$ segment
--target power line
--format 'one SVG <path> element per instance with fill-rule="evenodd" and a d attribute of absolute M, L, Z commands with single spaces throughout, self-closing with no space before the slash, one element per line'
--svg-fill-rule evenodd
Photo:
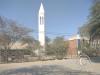
<path fill-rule="evenodd" d="M 46 33 L 44 34 L 51 35 L 57 35 L 68 36 L 72 36 L 74 34 L 63 33 L 51 32 L 44 32 Z M 39 32 L 39 31 L 34 29 L 33 32 L 36 33 L 44 33 L 43 31 Z"/>

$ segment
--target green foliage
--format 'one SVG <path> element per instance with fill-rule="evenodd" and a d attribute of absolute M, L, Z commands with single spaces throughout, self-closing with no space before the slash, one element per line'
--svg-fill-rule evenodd
<path fill-rule="evenodd" d="M 47 45 L 46 51 L 47 55 L 52 55 L 57 57 L 55 58 L 62 59 L 65 55 L 66 57 L 67 51 L 67 44 L 63 37 L 57 37 L 51 42 L 53 43 L 48 44 L 48 47 Z"/>
<path fill-rule="evenodd" d="M 90 38 L 89 39 L 89 43 L 81 43 L 81 50 L 87 54 L 91 56 L 96 55 L 98 51 L 98 48 L 92 47 L 91 44 L 94 40 L 98 40 L 99 39 L 100 41 L 100 0 L 95 0 L 91 8 L 91 9 L 88 22 L 84 25 L 81 27 L 79 31 L 80 31 L 81 36 L 86 37 Z M 96 41 L 95 43 L 97 43 Z"/>
<path fill-rule="evenodd" d="M 83 26 L 80 28 L 80 31 L 81 35 L 85 36 L 89 36 L 91 40 L 92 38 L 93 40 L 96 36 L 100 35 L 99 31 L 100 33 L 100 1 L 95 1 L 95 3 L 93 3 L 93 6 L 91 8 L 89 19 L 87 23 Z"/>
<path fill-rule="evenodd" d="M 52 45 L 53 44 L 49 42 L 51 42 L 51 40 L 47 35 L 46 37 L 46 41 L 45 39 L 46 43 L 46 48 L 45 46 L 46 50 L 46 55 L 54 55 L 54 51 Z"/>
<path fill-rule="evenodd" d="M 40 44 L 38 40 L 34 40 L 33 43 L 33 50 L 36 50 L 41 48 Z"/>
<path fill-rule="evenodd" d="M 97 49 L 96 49 L 90 45 L 90 43 L 86 41 L 81 41 L 79 48 L 78 46 L 78 50 L 79 50 L 84 53 L 88 55 L 89 56 L 96 56 L 97 54 Z"/>

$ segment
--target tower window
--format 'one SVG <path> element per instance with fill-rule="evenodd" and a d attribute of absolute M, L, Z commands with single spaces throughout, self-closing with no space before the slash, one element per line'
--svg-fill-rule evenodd
<path fill-rule="evenodd" d="M 43 16 L 41 17 L 40 15 L 40 25 L 43 25 L 44 23 L 44 17 Z"/>
<path fill-rule="evenodd" d="M 42 24 L 44 24 L 44 18 L 42 16 Z"/>
<path fill-rule="evenodd" d="M 41 21 L 42 23 L 42 19 L 40 15 L 40 25 L 42 24 Z"/>

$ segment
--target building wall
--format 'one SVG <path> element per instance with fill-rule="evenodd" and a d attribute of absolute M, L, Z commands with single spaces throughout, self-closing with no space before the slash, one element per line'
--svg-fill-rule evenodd
<path fill-rule="evenodd" d="M 67 55 L 69 56 L 67 57 L 73 58 L 77 56 L 77 53 L 78 41 L 77 39 L 72 39 L 74 40 L 69 40 L 68 51 Z"/>
<path fill-rule="evenodd" d="M 11 47 L 11 49 L 24 49 L 28 46 L 27 42 L 26 44 L 22 44 L 22 42 L 18 42 L 14 43 Z"/>

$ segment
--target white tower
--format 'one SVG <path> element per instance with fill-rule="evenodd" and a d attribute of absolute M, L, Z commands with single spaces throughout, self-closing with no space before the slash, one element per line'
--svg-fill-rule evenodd
<path fill-rule="evenodd" d="M 40 44 L 43 48 L 44 50 L 45 48 L 45 13 L 44 8 L 42 3 L 41 3 L 39 11 L 38 18 L 39 30 L 39 40 Z"/>

